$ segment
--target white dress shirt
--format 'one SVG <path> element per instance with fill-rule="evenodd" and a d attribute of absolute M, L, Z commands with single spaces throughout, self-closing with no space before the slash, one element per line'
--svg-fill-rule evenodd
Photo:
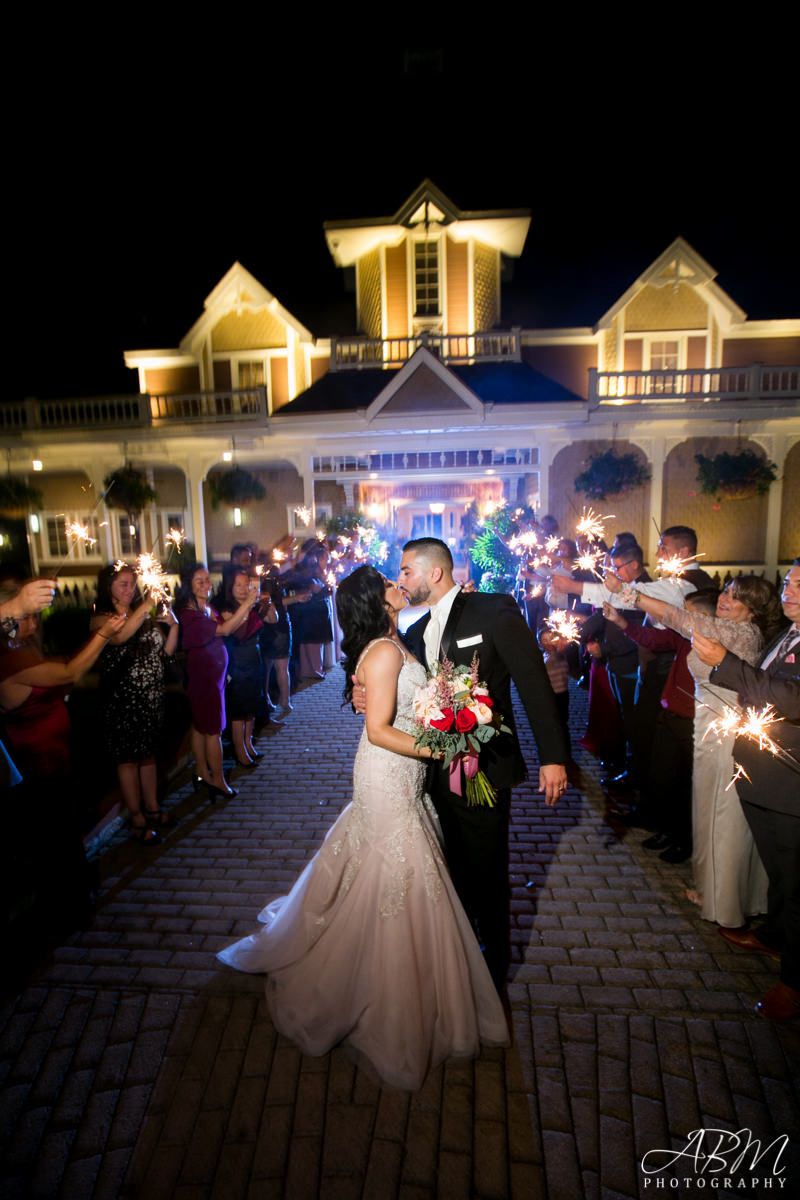
<path fill-rule="evenodd" d="M 438 630 L 434 645 L 426 630 L 423 636 L 429 662 L 433 662 L 438 656 L 441 644 L 441 638 L 447 623 L 455 598 L 461 592 L 460 584 L 456 584 L 430 608 L 431 618 L 431 623 L 436 621 L 438 625 Z"/>

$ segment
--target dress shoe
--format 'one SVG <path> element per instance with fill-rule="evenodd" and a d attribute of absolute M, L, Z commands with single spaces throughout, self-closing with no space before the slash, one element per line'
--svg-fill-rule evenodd
<path fill-rule="evenodd" d="M 662 851 L 659 856 L 661 860 L 673 864 L 678 864 L 686 861 L 691 857 L 692 851 L 691 847 L 680 844 L 676 844 Z"/>
<path fill-rule="evenodd" d="M 799 991 L 780 981 L 776 986 L 768 991 L 755 1006 L 756 1013 L 772 1021 L 787 1021 L 794 1018 L 800 1017 L 800 991 Z"/>
<path fill-rule="evenodd" d="M 727 941 L 738 948 L 751 953 L 763 954 L 770 957 L 776 961 L 780 961 L 781 957 L 779 952 L 760 941 L 752 930 L 741 928 L 728 928 L 720 926 L 718 932 Z"/>
<path fill-rule="evenodd" d="M 656 850 L 660 851 L 671 845 L 671 839 L 665 834 L 661 832 L 657 832 L 641 842 L 642 847 L 648 850 Z"/>

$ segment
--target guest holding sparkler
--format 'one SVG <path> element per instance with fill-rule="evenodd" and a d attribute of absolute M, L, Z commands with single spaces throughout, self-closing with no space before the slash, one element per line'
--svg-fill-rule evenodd
<path fill-rule="evenodd" d="M 324 679 L 323 659 L 324 645 L 332 640 L 333 634 L 329 605 L 330 587 L 324 582 L 329 558 L 327 546 L 314 539 L 309 539 L 302 547 L 302 559 L 287 580 L 288 597 L 294 601 L 291 616 L 293 640 L 293 646 L 298 658 L 298 672 L 301 679 Z"/>
<path fill-rule="evenodd" d="M 755 1011 L 769 1019 L 781 1021 L 800 1016 L 800 564 L 800 562 L 797 557 L 784 579 L 781 599 L 784 616 L 792 623 L 788 630 L 781 630 L 764 652 L 756 668 L 724 648 L 719 642 L 694 634 L 693 652 L 711 669 L 710 682 L 739 694 L 748 705 L 773 705 L 779 722 L 769 729 L 777 753 L 772 753 L 744 737 L 737 737 L 733 753 L 737 764 L 736 788 L 748 823 L 769 876 L 767 921 L 758 931 L 721 929 L 722 936 L 742 950 L 781 958 L 780 982 L 761 997 Z"/>
<path fill-rule="evenodd" d="M 247 617 L 225 640 L 228 657 L 225 697 L 226 709 L 236 761 L 242 767 L 253 767 L 263 755 L 255 749 L 252 741 L 254 721 L 264 704 L 264 672 L 258 637 L 265 621 L 276 622 L 277 616 L 271 598 L 267 596 L 248 612 Z M 230 621 L 240 606 L 247 601 L 252 585 L 258 586 L 248 567 L 231 564 L 223 570 L 222 584 L 213 602 L 223 621 Z"/>
<path fill-rule="evenodd" d="M 162 622 L 170 628 L 166 638 L 150 611 L 161 597 L 148 590 L 144 599 L 139 591 L 134 568 L 122 561 L 106 565 L 99 573 L 93 630 L 101 628 L 110 614 L 125 616 L 125 624 L 110 640 L 102 661 L 99 690 L 106 746 L 116 765 L 118 781 L 128 813 L 133 836 L 144 845 L 156 845 L 162 840 L 158 830 L 172 823 L 172 818 L 159 806 L 156 753 L 164 721 L 165 685 L 164 676 L 165 656 L 171 657 L 177 649 L 179 626 L 170 606 L 164 605 Z"/>
<path fill-rule="evenodd" d="M 187 653 L 188 695 L 192 713 L 191 741 L 199 779 L 208 789 L 212 800 L 237 794 L 224 779 L 221 734 L 225 724 L 224 689 L 228 657 L 223 639 L 244 623 L 259 597 L 258 584 L 248 586 L 247 596 L 228 621 L 222 621 L 218 614 L 209 604 L 211 577 L 204 564 L 196 562 L 186 568 L 178 594 L 176 606 L 181 627 L 183 648 Z"/>
<path fill-rule="evenodd" d="M 733 772 L 733 735 L 718 734 L 710 727 L 725 705 L 736 704 L 736 693 L 709 683 L 710 670 L 693 649 L 687 656 L 687 664 L 695 681 L 694 752 L 693 777 L 693 863 L 695 887 L 686 892 L 688 898 L 701 906 L 703 918 L 730 928 L 742 928 L 748 915 L 767 911 L 767 877 L 739 803 L 728 789 Z M 765 630 L 770 636 L 781 617 L 775 589 L 767 582 L 753 575 L 738 577 L 721 592 L 714 617 L 683 609 L 630 589 L 621 594 L 662 623 L 687 638 L 697 633 L 715 639 L 751 666 L 758 660 Z"/>
<path fill-rule="evenodd" d="M 108 616 L 83 647 L 65 663 L 42 655 L 38 638 L 36 589 L 10 580 L 0 588 L 0 612 L 5 612 L 6 601 L 25 599 L 25 611 L 16 610 L 13 629 L 0 640 L 0 710 L 3 740 L 23 780 L 14 789 L 14 802 L 5 813 L 4 835 L 9 844 L 16 844 L 26 875 L 26 892 L 33 897 L 33 908 L 40 908 L 50 923 L 68 927 L 84 921 L 91 912 L 91 880 L 84 852 L 70 762 L 70 718 L 64 695 L 93 665 L 110 640 L 124 626 L 124 616 Z"/>
<path fill-rule="evenodd" d="M 284 554 L 277 545 L 272 553 L 272 561 L 261 578 L 262 603 L 266 597 L 271 603 L 275 620 L 269 619 L 261 626 L 260 645 L 264 668 L 264 687 L 267 706 L 276 720 L 285 718 L 293 709 L 290 699 L 289 661 L 291 652 L 291 627 L 285 588 L 281 576 L 281 565 Z M 278 692 L 278 706 L 276 710 L 269 697 L 270 678 L 274 667 Z"/>

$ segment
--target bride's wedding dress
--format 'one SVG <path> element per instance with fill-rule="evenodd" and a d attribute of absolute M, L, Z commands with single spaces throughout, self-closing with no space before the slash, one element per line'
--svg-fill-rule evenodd
<path fill-rule="evenodd" d="M 432 1068 L 450 1056 L 476 1056 L 481 1044 L 507 1045 L 508 1032 L 503 1010 L 476 939 L 451 882 L 434 828 L 432 807 L 424 792 L 425 766 L 421 760 L 401 756 L 370 744 L 364 729 L 355 761 L 353 799 L 333 825 L 319 851 L 304 869 L 288 896 L 273 901 L 258 915 L 265 928 L 225 949 L 217 957 L 242 972 L 267 972 L 266 994 L 274 1025 L 309 1055 L 321 1055 L 343 1041 L 364 1055 L 389 1085 L 416 1091 Z M 421 665 L 408 659 L 404 657 L 398 681 L 396 727 L 413 735 L 412 700 L 426 676 Z"/>

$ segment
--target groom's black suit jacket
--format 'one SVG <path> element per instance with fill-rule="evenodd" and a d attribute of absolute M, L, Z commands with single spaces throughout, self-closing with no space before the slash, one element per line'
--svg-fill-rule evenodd
<path fill-rule="evenodd" d="M 711 672 L 710 682 L 737 692 L 746 704 L 759 707 L 771 703 L 782 720 L 769 731 L 772 738 L 795 762 L 800 763 L 800 641 L 777 656 L 766 668 L 750 666 L 729 651 L 720 665 Z M 737 780 L 737 790 L 740 798 L 767 809 L 788 814 L 800 819 L 800 773 L 783 759 L 759 748 L 750 738 L 738 738 L 735 745 L 734 758 L 746 770 L 746 776 Z M 766 647 L 761 657 L 762 662 L 783 639 L 785 630 Z"/>
<path fill-rule="evenodd" d="M 555 700 L 539 647 L 511 596 L 461 592 L 455 598 L 441 640 L 440 657 L 446 656 L 457 665 L 469 666 L 476 651 L 479 659 L 479 677 L 486 685 L 496 708 L 503 714 L 504 723 L 512 729 L 511 735 L 497 735 L 481 751 L 480 764 L 495 788 L 509 788 L 524 779 L 526 770 L 514 724 L 511 702 L 510 682 L 514 682 L 533 731 L 542 763 L 564 763 L 567 758 L 567 749 Z M 429 612 L 407 629 L 404 641 L 420 662 L 425 663 L 424 631 L 431 617 Z"/>

